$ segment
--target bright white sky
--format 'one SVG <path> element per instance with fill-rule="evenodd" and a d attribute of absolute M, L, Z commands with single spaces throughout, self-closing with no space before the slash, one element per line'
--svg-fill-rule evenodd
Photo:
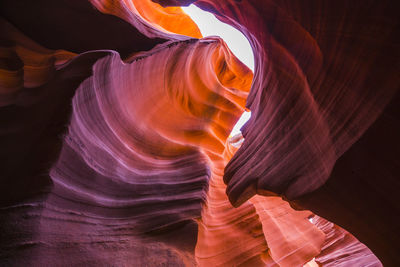
<path fill-rule="evenodd" d="M 195 21 L 204 37 L 209 36 L 220 36 L 227 44 L 236 57 L 240 59 L 245 64 L 254 72 L 254 56 L 250 45 L 247 39 L 242 33 L 231 26 L 220 21 L 212 14 L 203 10 L 193 5 L 181 8 Z M 240 128 L 248 121 L 251 116 L 251 112 L 244 112 L 234 127 L 230 135 L 233 136 L 240 133 Z M 311 267 L 318 266 L 314 258 L 304 266 Z M 309 222 L 313 222 L 311 217 Z"/>
<path fill-rule="evenodd" d="M 220 21 L 211 13 L 204 11 L 192 4 L 187 7 L 182 7 L 185 13 L 187 13 L 198 26 L 201 32 L 204 37 L 209 36 L 218 36 L 222 38 L 227 44 L 231 50 L 235 55 L 238 58 L 245 64 L 254 72 L 254 58 L 251 46 L 246 37 L 239 31 L 231 26 Z"/>
<path fill-rule="evenodd" d="M 251 116 L 251 112 L 247 112 L 245 111 L 242 115 L 238 121 L 235 125 L 231 132 L 230 136 L 234 136 L 239 133 L 241 132 L 240 129 L 250 118 Z"/>
<path fill-rule="evenodd" d="M 222 38 L 227 44 L 230 49 L 235 55 L 238 58 L 245 64 L 254 72 L 254 58 L 251 46 L 247 39 L 241 32 L 229 25 L 221 22 L 211 13 L 202 10 L 194 5 L 191 5 L 187 7 L 182 7 L 185 13 L 187 13 L 198 26 L 201 32 L 204 37 L 209 36 L 218 36 Z M 234 127 L 230 135 L 233 136 L 239 133 L 240 129 L 251 116 L 251 112 L 244 112 L 240 119 Z"/>

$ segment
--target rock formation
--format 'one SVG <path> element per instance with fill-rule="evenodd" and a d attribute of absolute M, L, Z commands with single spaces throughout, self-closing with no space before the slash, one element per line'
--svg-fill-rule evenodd
<path fill-rule="evenodd" d="M 399 163 L 399 70 L 399 7 L 396 1 L 274 1 L 200 0 L 196 1 L 104 0 L 17 0 L 5 0 L 0 3 L 0 176 L 1 180 L 0 231 L 0 265 L 9 266 L 301 266 L 397 266 L 400 262 L 397 255 L 400 234 Z M 256 62 L 254 74 L 235 57 L 222 40 L 216 37 L 202 37 L 195 23 L 177 6 L 193 3 L 243 32 L 252 44 Z M 242 129 L 243 134 L 228 138 L 232 128 L 245 109 L 251 110 L 252 116 Z"/>

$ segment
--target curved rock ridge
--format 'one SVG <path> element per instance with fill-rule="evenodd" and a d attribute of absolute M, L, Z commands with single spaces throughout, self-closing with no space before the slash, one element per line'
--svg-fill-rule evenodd
<path fill-rule="evenodd" d="M 194 265 L 193 255 L 197 229 L 194 218 L 200 218 L 201 204 L 205 199 L 210 172 L 208 165 L 211 157 L 223 153 L 224 143 L 233 125 L 242 112 L 251 83 L 252 72 L 232 55 L 223 41 L 217 38 L 199 40 L 193 39 L 177 42 L 170 42 L 122 61 L 117 53 L 112 51 L 92 52 L 76 56 L 70 63 L 62 67 L 60 71 L 82 58 L 100 54 L 102 58 L 93 65 L 93 74 L 78 86 L 72 102 L 72 116 L 59 158 L 50 171 L 52 185 L 44 199 L 38 199 L 4 207 L 5 221 L 1 226 L 12 237 L 20 232 L 22 227 L 29 225 L 29 234 L 15 239 L 7 246 L 3 255 L 8 263 L 26 264 L 34 261 L 39 264 L 95 264 L 101 261 L 105 264 L 151 264 Z M 13 217 L 24 222 L 16 226 L 8 223 Z M 23 252 L 15 252 L 27 244 L 29 248 Z M 58 256 L 65 254 L 73 255 L 72 259 Z M 154 259 L 156 252 L 161 257 Z M 170 238 L 176 235 L 182 238 Z"/>
<path fill-rule="evenodd" d="M 69 129 L 60 158 L 50 172 L 56 190 L 61 190 L 60 195 L 69 195 L 70 200 L 89 204 L 91 213 L 110 216 L 118 218 L 128 216 L 134 225 L 133 233 L 154 232 L 200 216 L 200 203 L 204 201 L 209 175 L 206 159 L 202 152 L 218 153 L 223 147 L 222 141 L 229 133 L 229 128 L 240 113 L 240 108 L 228 99 L 238 97 L 220 83 L 224 75 L 231 75 L 230 79 L 236 79 L 229 65 L 234 64 L 233 58 L 227 62 L 223 54 L 229 53 L 225 46 L 217 39 L 204 39 L 200 41 L 193 40 L 165 44 L 148 53 L 144 53 L 123 63 L 116 53 L 100 60 L 93 66 L 93 76 L 82 83 L 78 89 L 73 101 L 73 112 Z M 100 191 L 98 185 L 105 185 Z"/>
<path fill-rule="evenodd" d="M 199 231 L 195 254 L 199 266 L 301 266 L 319 254 L 326 235 L 312 224 L 308 219 L 310 212 L 293 210 L 288 203 L 277 197 L 255 197 L 236 208 L 231 205 L 225 192 L 226 186 L 222 180 L 223 168 L 239 147 L 243 138 L 239 135 L 227 140 L 226 148 L 222 157 L 212 157 L 211 176 L 207 200 L 203 207 L 201 219 L 198 220 L 199 226 Z"/>
<path fill-rule="evenodd" d="M 41 86 L 50 80 L 56 69 L 74 57 L 77 54 L 62 50 L 53 51 L 45 48 L 37 44 L 17 30 L 14 26 L 4 19 L 0 18 L 1 45 L 0 86 L 0 106 L 7 106 L 15 103 L 19 91 L 23 88 L 32 88 Z"/>
<path fill-rule="evenodd" d="M 255 194 L 283 196 L 299 209 L 307 209 L 323 216 L 347 229 L 376 253 L 385 265 L 398 265 L 399 260 L 393 247 L 398 247 L 400 232 L 395 225 L 399 223 L 398 184 L 394 179 L 400 175 L 393 160 L 385 161 L 379 159 L 395 157 L 400 152 L 397 146 L 385 146 L 387 150 L 379 150 L 380 156 L 347 153 L 355 145 L 358 151 L 368 151 L 366 146 L 375 146 L 388 136 L 394 145 L 399 141 L 387 132 L 398 131 L 399 114 L 396 108 L 385 108 L 392 101 L 395 107 L 400 83 L 399 72 L 399 5 L 394 1 L 368 1 L 363 3 L 343 1 L 255 1 L 227 1 L 198 0 L 196 5 L 215 14 L 219 19 L 241 30 L 249 39 L 255 55 L 255 69 L 252 87 L 246 106 L 252 113 L 252 117 L 242 129 L 245 139 L 242 146 L 225 168 L 224 180 L 227 185 L 227 193 L 233 206 L 239 206 Z M 381 116 L 389 117 L 379 132 L 375 131 L 367 143 L 355 144 Z M 358 174 L 351 166 L 351 162 L 360 164 L 362 158 L 370 166 Z M 335 164 L 340 157 L 346 158 L 347 166 Z M 343 178 L 336 177 L 334 167 L 339 168 Z M 337 189 L 343 199 L 335 198 Z M 385 179 L 377 178 L 384 173 Z M 390 214 L 388 219 L 383 214 Z M 374 198 L 375 193 L 381 197 Z"/>
<path fill-rule="evenodd" d="M 223 181 L 223 170 L 226 164 L 232 156 L 236 148 L 231 145 L 233 139 L 229 138 L 226 143 L 224 152 L 219 155 L 210 155 L 211 163 L 211 174 L 206 201 L 202 209 L 201 217 L 198 221 L 198 235 L 195 254 L 196 260 L 199 266 L 266 266 L 277 266 L 268 253 L 268 247 L 262 229 L 259 217 L 253 205 L 249 201 L 237 208 L 233 208 L 225 192 L 226 186 Z"/>
<path fill-rule="evenodd" d="M 250 201 L 254 206 L 260 218 L 263 228 L 264 235 L 270 249 L 269 253 L 276 263 L 280 266 L 301 266 L 311 260 L 320 253 L 322 244 L 325 239 L 325 234 L 312 225 L 308 219 L 311 214 L 309 211 L 296 211 L 291 208 L 289 204 L 278 197 L 267 197 L 255 196 Z"/>
<path fill-rule="evenodd" d="M 227 160 L 220 156 L 212 157 L 211 174 L 206 202 L 203 206 L 201 216 L 198 220 L 198 234 L 196 248 L 195 252 L 196 260 L 199 266 L 265 266 L 266 263 L 272 266 L 274 262 L 268 254 L 268 247 L 266 243 L 259 218 L 253 205 L 249 202 L 244 203 L 241 207 L 235 208 L 231 205 L 225 193 L 226 187 L 222 180 L 223 170 Z"/>
<path fill-rule="evenodd" d="M 115 53 L 96 62 L 93 68 L 93 76 L 81 84 L 74 98 L 72 119 L 59 160 L 50 172 L 54 186 L 53 193 L 46 202 L 62 208 L 56 216 L 66 216 L 61 213 L 80 212 L 81 224 L 85 225 L 86 217 L 105 227 L 105 231 L 129 231 L 129 235 L 146 240 L 153 238 L 180 256 L 182 261 L 193 264 L 193 251 L 196 240 L 196 229 L 193 219 L 200 217 L 201 205 L 205 198 L 210 173 L 206 154 L 215 155 L 223 150 L 223 143 L 229 134 L 230 130 L 242 111 L 251 80 L 251 72 L 233 57 L 223 42 L 217 38 L 172 42 L 136 56 L 123 63 Z M 170 263 L 172 259 L 164 258 L 166 263 Z M 176 234 L 180 239 L 170 237 Z M 135 264 L 142 262 L 136 259 Z M 234 89 L 228 86 L 236 85 Z"/>
<path fill-rule="evenodd" d="M 69 120 L 71 105 L 71 101 L 76 89 L 82 81 L 91 75 L 91 68 L 95 61 L 106 54 L 102 51 L 83 54 L 78 57 L 73 53 L 62 50 L 53 50 L 47 49 L 30 39 L 5 20 L 0 19 L 0 48 L 1 52 L 0 61 L 0 109 L 1 129 L 0 133 L 1 159 L 0 164 L 2 183 L 5 185 L 1 187 L 1 204 L 12 203 L 20 199 L 28 198 L 35 194 L 42 193 L 50 183 L 48 171 L 58 155 L 61 144 L 60 135 L 64 132 Z"/>
<path fill-rule="evenodd" d="M 61 49 L 76 53 L 83 53 L 94 50 L 114 50 L 120 53 L 122 58 L 126 58 L 133 53 L 150 50 L 156 45 L 167 41 L 171 39 L 186 39 L 182 36 L 178 35 L 172 35 L 158 29 L 150 27 L 148 23 L 136 14 L 129 14 L 129 22 L 123 20 L 115 16 L 104 14 L 99 11 L 92 5 L 90 1 L 72 0 L 39 0 L 34 2 L 29 0 L 21 0 L 17 1 L 9 0 L 0 1 L 0 15 L 6 20 L 34 41 L 49 49 L 56 50 Z"/>
<path fill-rule="evenodd" d="M 158 4 L 153 2 L 150 0 L 133 0 L 115 1 L 111 2 L 106 0 L 91 0 L 91 3 L 101 12 L 114 15 L 119 17 L 130 23 L 135 27 L 140 29 L 145 28 L 143 31 L 147 36 L 154 36 L 151 32 L 154 32 L 154 28 L 155 28 L 161 31 L 167 31 L 170 35 L 178 33 L 179 34 L 196 38 L 201 38 L 202 36 L 199 29 L 193 20 L 186 14 L 183 11 L 180 7 L 163 7 Z M 154 35 L 158 37 L 162 34 L 158 33 Z M 171 35 L 167 37 L 171 40 Z M 138 25 L 138 20 L 140 24 Z"/>
<path fill-rule="evenodd" d="M 346 151 L 376 119 L 395 94 L 399 85 L 397 57 L 393 57 L 390 53 L 396 48 L 395 38 L 397 33 L 394 28 L 398 21 L 388 3 L 371 1 L 348 19 L 345 13 L 357 7 L 354 3 L 345 9 L 333 8 L 323 19 L 320 13 L 325 10 L 330 10 L 331 6 L 323 6 L 316 1 L 288 5 L 283 1 L 246 1 L 248 2 L 199 0 L 196 5 L 215 12 L 221 19 L 238 27 L 248 36 L 256 56 L 256 67 L 253 86 L 246 105 L 254 114 L 244 129 L 245 143 L 226 168 L 224 178 L 228 185 L 228 194 L 233 204 L 239 204 L 257 191 L 265 195 L 269 191 L 286 196 L 291 199 L 312 191 L 322 185 L 328 178 L 336 159 Z M 383 75 L 368 75 L 381 68 L 389 70 Z M 339 42 L 334 40 L 346 34 Z M 311 17 L 308 10 L 315 10 Z M 363 25 L 375 25 L 373 29 Z M 242 175 L 241 170 L 247 172 L 246 176 Z M 255 127 L 259 131 L 250 131 Z M 379 20 L 383 16 L 387 20 Z M 376 91 L 378 84 L 381 89 Z"/>
<path fill-rule="evenodd" d="M 366 246 L 361 243 L 353 236 L 345 230 L 318 216 L 313 216 L 309 218 L 314 224 L 326 234 L 326 238 L 320 254 L 314 259 L 317 263 L 323 266 L 383 266 L 381 262 L 376 257 Z"/>
<path fill-rule="evenodd" d="M 399 96 L 399 8 L 393 1 L 316 1 L 156 0 L 160 5 L 145 0 L 119 1 L 93 0 L 59 0 L 17 1 L 5 0 L 0 3 L 0 266 L 286 266 L 398 266 L 400 200 L 398 179 Z M 191 39 L 201 37 L 198 27 L 177 7 L 165 6 L 192 3 L 214 13 L 222 20 L 240 29 L 248 38 L 254 50 L 256 66 L 254 74 L 236 58 L 220 38 Z M 242 129 L 243 134 L 228 139 L 231 129 L 245 109 L 251 110 L 252 118 Z"/>
<path fill-rule="evenodd" d="M 302 266 L 313 260 L 314 264 L 326 265 L 339 263 L 345 266 L 362 266 L 367 263 L 376 266 L 381 266 L 380 262 L 370 250 L 342 228 L 315 215 L 308 211 L 297 211 L 291 208 L 287 202 L 278 197 L 271 197 L 255 196 L 237 208 L 233 208 L 228 202 L 227 196 L 223 193 L 226 187 L 223 183 L 221 175 L 222 170 L 220 172 L 212 175 L 210 182 L 209 196 L 203 210 L 201 220 L 209 223 L 207 225 L 200 223 L 199 228 L 199 235 L 196 250 L 196 258 L 198 249 L 203 246 L 213 252 L 209 254 L 206 260 L 197 258 L 200 265 L 215 265 L 228 266 L 234 263 L 241 266 Z M 224 153 L 225 164 L 236 152 L 243 142 L 243 138 L 240 134 L 228 139 Z M 226 245 L 233 243 L 233 249 Z M 258 240 L 258 247 L 249 244 L 257 244 Z M 252 216 L 259 220 L 251 219 Z M 217 185 L 215 181 L 220 181 Z"/>

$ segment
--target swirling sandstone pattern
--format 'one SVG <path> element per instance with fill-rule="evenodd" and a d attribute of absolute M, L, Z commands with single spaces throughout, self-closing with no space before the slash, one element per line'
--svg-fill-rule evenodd
<path fill-rule="evenodd" d="M 366 246 L 359 242 L 350 234 L 346 231 L 318 216 L 313 216 L 310 220 L 320 229 L 326 234 L 326 238 L 320 254 L 316 258 L 316 262 L 324 266 L 381 266 L 381 264 Z"/>
<path fill-rule="evenodd" d="M 252 117 L 242 130 L 245 140 L 240 150 L 234 156 L 225 169 L 224 180 L 227 184 L 227 193 L 231 201 L 236 207 L 255 194 L 270 195 L 281 195 L 291 200 L 293 205 L 301 209 L 306 208 L 344 227 L 364 242 L 388 264 L 396 265 L 398 259 L 395 248 L 399 243 L 399 198 L 397 193 L 399 186 L 395 178 L 400 176 L 395 158 L 400 151 L 398 147 L 389 144 L 397 144 L 399 109 L 398 93 L 399 85 L 399 5 L 391 1 L 368 1 L 364 3 L 343 1 L 227 1 L 199 0 L 196 5 L 213 12 L 222 20 L 240 29 L 248 38 L 254 50 L 256 67 L 251 91 L 247 100 L 247 106 L 252 112 Z M 369 128 L 374 129 L 372 133 L 365 132 Z M 364 134 L 359 142 L 352 146 Z"/>
<path fill-rule="evenodd" d="M 112 14 L 121 18 L 130 23 L 137 28 L 145 30 L 147 36 L 153 36 L 154 29 L 155 27 L 158 31 L 154 36 L 158 37 L 165 31 L 170 34 L 166 37 L 170 39 L 172 38 L 171 34 L 176 33 L 196 38 L 201 38 L 202 36 L 196 24 L 191 20 L 189 16 L 184 13 L 180 7 L 170 7 L 162 8 L 160 5 L 149 0 L 134 0 L 118 1 L 96 0 L 91 0 L 90 2 L 103 13 Z M 174 37 L 179 39 L 179 36 Z"/>
<path fill-rule="evenodd" d="M 0 265 L 66 266 L 77 265 L 102 266 L 301 266 L 382 266 L 396 266 L 399 230 L 398 180 L 398 99 L 399 78 L 398 7 L 393 1 L 255 1 L 207 0 L 191 1 L 108 0 L 70 1 L 61 0 L 17 1 L 5 0 L 0 3 L 0 144 L 1 150 Z M 254 50 L 256 66 L 254 74 L 236 58 L 220 38 L 202 38 L 196 24 L 178 7 L 167 6 L 192 3 L 214 13 L 217 17 L 241 30 L 248 38 Z M 252 113 L 252 118 L 242 129 L 243 134 L 228 139 L 229 133 L 246 106 Z"/>

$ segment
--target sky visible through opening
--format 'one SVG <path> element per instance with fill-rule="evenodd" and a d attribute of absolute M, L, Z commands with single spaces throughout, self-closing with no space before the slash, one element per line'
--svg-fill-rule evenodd
<path fill-rule="evenodd" d="M 204 11 L 192 4 L 187 7 L 182 7 L 185 13 L 187 13 L 197 25 L 199 28 L 203 37 L 210 36 L 218 36 L 222 38 L 226 43 L 235 56 L 246 65 L 254 72 L 254 57 L 252 49 L 246 37 L 238 30 L 231 26 L 220 21 L 211 13 Z M 251 112 L 244 112 L 234 127 L 230 135 L 233 136 L 240 133 L 240 129 L 249 119 L 251 115 Z"/>
<path fill-rule="evenodd" d="M 225 41 L 230 49 L 235 55 L 238 58 L 254 72 L 254 56 L 250 44 L 244 35 L 239 31 L 231 26 L 220 21 L 211 13 L 202 10 L 194 5 L 191 5 L 187 7 L 182 7 L 185 13 L 187 13 L 197 25 L 202 33 L 203 37 L 212 36 L 219 36 Z M 230 135 L 233 136 L 240 133 L 240 128 L 248 121 L 251 116 L 251 112 L 244 112 L 234 127 Z M 305 265 L 303 266 L 313 267 L 318 266 L 314 258 Z M 313 224 L 313 216 L 308 220 Z"/>

